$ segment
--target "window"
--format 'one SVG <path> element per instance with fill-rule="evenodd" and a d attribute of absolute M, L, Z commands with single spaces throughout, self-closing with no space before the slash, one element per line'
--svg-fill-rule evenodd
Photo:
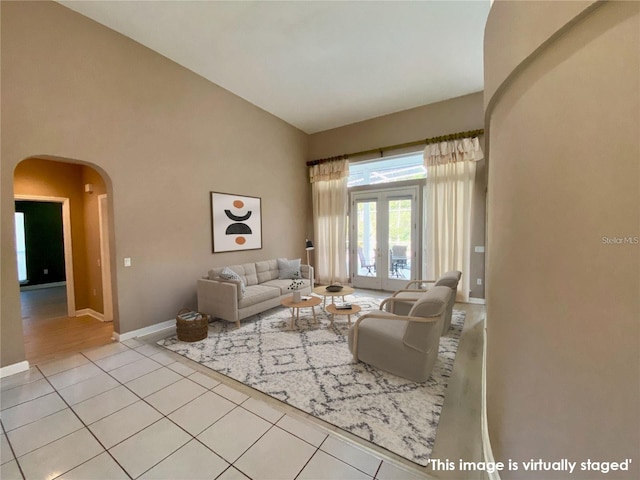
<path fill-rule="evenodd" d="M 400 156 L 378 160 L 353 163 L 349 164 L 349 172 L 348 187 L 380 184 L 417 179 L 426 178 L 426 170 L 424 163 L 422 151 L 414 154 Z"/>
<path fill-rule="evenodd" d="M 26 254 L 25 231 L 25 226 L 24 213 L 20 212 L 15 212 L 15 225 L 16 245 L 18 268 L 18 278 L 21 283 L 27 282 Z"/>

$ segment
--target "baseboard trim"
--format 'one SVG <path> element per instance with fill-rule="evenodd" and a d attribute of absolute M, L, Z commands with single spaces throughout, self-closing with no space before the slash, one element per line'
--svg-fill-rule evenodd
<path fill-rule="evenodd" d="M 477 298 L 469 298 L 467 303 L 474 304 L 479 304 L 484 305 L 486 304 L 486 300 L 485 299 Z"/>
<path fill-rule="evenodd" d="M 95 311 L 95 310 L 88 308 L 84 309 L 78 310 L 76 312 L 76 316 L 81 316 L 85 315 L 90 316 L 98 320 L 103 322 L 105 321 L 104 316 L 103 314 Z"/>
<path fill-rule="evenodd" d="M 66 286 L 66 281 L 61 281 L 59 282 L 55 282 L 43 284 L 32 285 L 28 285 L 20 286 L 20 290 L 23 291 L 42 289 L 51 288 L 55 287 Z"/>
<path fill-rule="evenodd" d="M 0 368 L 0 378 L 2 378 L 29 370 L 30 366 L 29 367 L 29 362 L 25 360 L 21 362 L 3 367 Z"/>
<path fill-rule="evenodd" d="M 486 400 L 486 362 L 487 342 L 486 325 L 483 332 L 483 347 L 482 370 L 482 379 L 481 418 L 482 442 L 483 459 L 486 464 L 495 464 L 495 460 L 493 454 L 488 429 L 488 424 Z M 487 472 L 487 476 L 488 480 L 501 480 L 500 473 L 496 471 L 494 472 Z"/>
<path fill-rule="evenodd" d="M 153 325 L 129 332 L 121 334 L 114 332 L 113 335 L 113 339 L 119 342 L 121 342 L 138 337 L 144 336 L 160 332 L 161 331 L 171 329 L 175 329 L 176 323 L 175 318 L 167 321 L 158 323 Z"/>

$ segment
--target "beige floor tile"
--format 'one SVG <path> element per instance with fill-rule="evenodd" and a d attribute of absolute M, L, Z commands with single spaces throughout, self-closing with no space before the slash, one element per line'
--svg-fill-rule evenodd
<path fill-rule="evenodd" d="M 237 407 L 198 436 L 198 439 L 229 462 L 233 463 L 253 444 L 273 426 L 270 423 L 241 407 Z"/>
<path fill-rule="evenodd" d="M 189 441 L 192 437 L 167 419 L 162 419 L 112 448 L 110 452 L 121 466 L 134 478 L 136 478 L 170 455 Z"/>
<path fill-rule="evenodd" d="M 172 363 L 167 365 L 167 367 L 176 372 L 186 377 L 187 377 L 195 372 L 196 371 L 192 368 L 186 365 L 181 362 L 174 362 Z"/>
<path fill-rule="evenodd" d="M 144 345 L 145 344 L 135 339 L 130 339 L 123 342 L 122 343 L 130 348 L 135 349 L 140 347 Z"/>
<path fill-rule="evenodd" d="M 164 414 L 167 415 L 176 410 L 207 391 L 201 386 L 187 379 L 183 379 L 149 396 L 144 399 Z"/>
<path fill-rule="evenodd" d="M 232 466 L 231 466 L 222 474 L 215 480 L 251 480 L 247 476 Z"/>
<path fill-rule="evenodd" d="M 78 404 L 72 406 L 73 410 L 75 411 L 85 424 L 89 425 L 137 401 L 138 397 L 123 386 L 120 386 L 86 400 Z"/>
<path fill-rule="evenodd" d="M 88 363 L 59 373 L 49 377 L 48 378 L 52 385 L 58 390 L 83 381 L 93 377 L 98 376 L 104 373 L 102 370 L 92 363 Z"/>
<path fill-rule="evenodd" d="M 358 469 L 370 476 L 374 476 L 380 467 L 381 459 L 366 451 L 355 446 L 349 442 L 342 440 L 330 435 L 323 443 L 320 448 L 321 450 Z"/>
<path fill-rule="evenodd" d="M 79 353 L 66 357 L 37 365 L 43 374 L 48 377 L 60 372 L 86 364 L 90 361 L 87 357 Z"/>
<path fill-rule="evenodd" d="M 141 476 L 140 479 L 149 480 L 173 480 L 177 479 L 186 480 L 197 480 L 205 478 L 209 478 L 214 479 L 227 468 L 229 464 L 196 440 L 192 440 Z"/>
<path fill-rule="evenodd" d="M 14 459 L 14 456 L 11 448 L 4 433 L 0 433 L 0 464 L 4 464 Z"/>
<path fill-rule="evenodd" d="M 317 451 L 296 479 L 299 480 L 315 480 L 319 479 L 346 480 L 370 480 L 372 477 L 337 459 L 321 451 Z"/>
<path fill-rule="evenodd" d="M 105 452 L 97 456 L 68 472 L 57 479 L 58 480 L 129 480 L 130 478 L 118 464 L 113 459 L 109 454 Z"/>
<path fill-rule="evenodd" d="M 2 392 L 0 399 L 0 408 L 3 410 L 48 394 L 54 392 L 53 388 L 46 379 L 41 379 L 27 384 L 17 386 L 11 389 Z"/>
<path fill-rule="evenodd" d="M 224 384 L 221 384 L 215 387 L 211 390 L 220 395 L 237 404 L 241 404 L 249 398 L 249 396 L 243 393 L 236 390 L 229 386 Z"/>
<path fill-rule="evenodd" d="M 68 471 L 105 451 L 87 429 L 82 429 L 36 450 L 18 459 L 27 480 L 51 478 Z"/>
<path fill-rule="evenodd" d="M 71 406 L 81 402 L 112 389 L 120 385 L 120 383 L 109 375 L 103 372 L 102 371 L 99 375 L 69 386 L 57 391 Z"/>
<path fill-rule="evenodd" d="M 196 436 L 214 423 L 235 408 L 235 404 L 212 392 L 207 392 L 202 395 L 189 402 L 169 415 L 170 419 L 191 434 Z"/>
<path fill-rule="evenodd" d="M 15 387 L 19 385 L 23 385 L 43 378 L 43 376 L 36 366 L 31 368 L 23 372 L 8 376 L 0 379 L 0 391 L 4 391 Z"/>
<path fill-rule="evenodd" d="M 287 414 L 278 421 L 276 425 L 292 434 L 293 434 L 318 448 L 327 437 L 328 434 L 316 428 L 309 423 L 291 415 Z"/>
<path fill-rule="evenodd" d="M 382 480 L 423 480 L 430 477 L 425 474 L 423 474 L 416 472 L 412 472 L 407 469 L 402 468 L 392 463 L 385 461 L 383 461 L 377 474 L 375 479 Z"/>
<path fill-rule="evenodd" d="M 139 347 L 136 348 L 136 351 L 143 355 L 147 356 L 149 357 L 161 352 L 162 350 L 160 348 L 150 344 L 144 344 Z"/>
<path fill-rule="evenodd" d="M 283 417 L 284 413 L 269 405 L 265 402 L 256 399 L 252 397 L 242 403 L 242 407 L 248 410 L 266 420 L 272 423 L 275 423 Z"/>
<path fill-rule="evenodd" d="M 127 365 L 142 359 L 145 357 L 134 350 L 127 349 L 127 350 L 95 361 L 96 365 L 108 372 L 124 365 Z"/>
<path fill-rule="evenodd" d="M 263 436 L 246 452 L 234 463 L 237 468 L 251 478 L 275 478 L 283 480 L 295 478 L 315 452 L 315 448 L 307 443 L 277 427 L 273 427 Z"/>
<path fill-rule="evenodd" d="M 175 362 L 175 359 L 165 353 L 161 352 L 151 355 L 149 358 L 165 366 L 174 362 Z"/>
<path fill-rule="evenodd" d="M 0 478 L 3 480 L 23 480 L 22 474 L 20 472 L 17 462 L 14 460 L 8 462 L 1 465 L 0 468 Z"/>
<path fill-rule="evenodd" d="M 167 368 L 161 368 L 137 378 L 125 384 L 129 388 L 139 396 L 143 398 L 156 392 L 184 378 L 179 374 Z"/>
<path fill-rule="evenodd" d="M 196 372 L 191 375 L 188 378 L 193 381 L 208 389 L 211 389 L 215 387 L 220 384 L 220 382 L 211 377 L 208 376 L 200 372 Z"/>
<path fill-rule="evenodd" d="M 73 412 L 68 408 L 43 418 L 37 421 L 8 432 L 7 435 L 10 441 L 16 456 L 19 457 L 61 438 L 82 428 L 83 425 Z"/>
<path fill-rule="evenodd" d="M 52 393 L 33 400 L 2 411 L 2 423 L 7 431 L 9 431 L 38 420 L 68 407 L 57 393 Z"/>
<path fill-rule="evenodd" d="M 90 429 L 104 446 L 108 449 L 159 420 L 162 416 L 159 412 L 143 401 L 138 401 L 96 422 L 89 426 Z"/>
<path fill-rule="evenodd" d="M 160 368 L 162 365 L 148 358 L 144 357 L 143 358 L 126 365 L 113 369 L 108 373 L 122 383 L 126 383 Z"/>
<path fill-rule="evenodd" d="M 117 343 L 112 343 L 98 347 L 92 348 L 81 352 L 91 360 L 94 361 L 125 351 L 130 350 L 129 347 L 122 343 Z"/>

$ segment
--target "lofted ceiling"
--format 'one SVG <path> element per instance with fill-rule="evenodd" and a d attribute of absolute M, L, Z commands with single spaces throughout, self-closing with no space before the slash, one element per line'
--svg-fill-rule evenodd
<path fill-rule="evenodd" d="M 61 4 L 106 26 L 138 42 L 308 133 L 313 133 L 483 90 L 483 35 L 491 0 L 457 1 L 179 1 L 100 1 L 58 0 Z"/>

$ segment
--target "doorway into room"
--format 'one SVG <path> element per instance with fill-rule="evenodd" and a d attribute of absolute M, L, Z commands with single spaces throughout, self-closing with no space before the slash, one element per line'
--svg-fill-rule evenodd
<path fill-rule="evenodd" d="M 14 175 L 14 188 L 16 204 L 16 262 L 20 287 L 23 334 L 26 360 L 34 365 L 64 355 L 111 342 L 113 335 L 113 305 L 111 282 L 108 196 L 105 183 L 100 173 L 87 165 L 39 158 L 28 158 L 17 165 Z M 57 220 L 46 212 L 52 209 L 59 211 Z"/>

